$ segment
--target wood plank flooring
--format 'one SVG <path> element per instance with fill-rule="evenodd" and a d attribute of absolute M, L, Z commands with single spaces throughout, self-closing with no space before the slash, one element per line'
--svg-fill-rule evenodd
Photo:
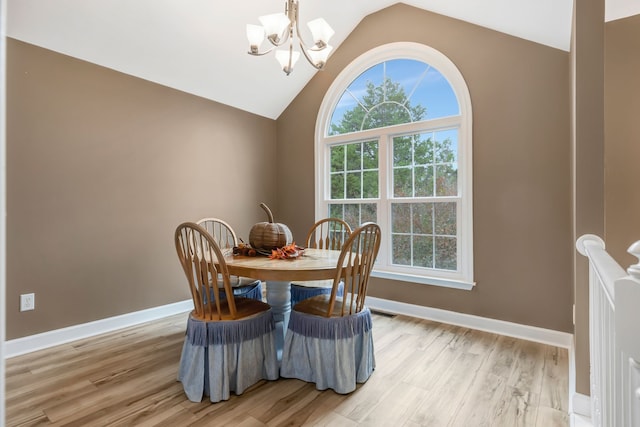
<path fill-rule="evenodd" d="M 374 314 L 374 335 L 377 367 L 370 380 L 348 395 L 339 395 L 330 390 L 318 392 L 314 385 L 293 379 L 260 382 L 240 396 L 233 395 L 229 401 L 212 404 L 206 399 L 200 403 L 191 403 L 185 396 L 176 376 L 187 318 L 186 313 L 142 325 L 9 359 L 6 364 L 6 426 L 247 426 L 473 426 L 568 426 L 568 350 L 411 317 Z"/>

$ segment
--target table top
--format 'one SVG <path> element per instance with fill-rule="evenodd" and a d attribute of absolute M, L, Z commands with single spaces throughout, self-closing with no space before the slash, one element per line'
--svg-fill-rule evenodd
<path fill-rule="evenodd" d="M 226 263 L 230 274 L 264 280 L 281 281 L 301 281 L 331 279 L 335 277 L 340 250 L 326 250 L 309 248 L 304 250 L 304 255 L 293 259 L 273 259 L 263 256 L 250 257 L 246 256 L 229 256 L 225 258 Z"/>

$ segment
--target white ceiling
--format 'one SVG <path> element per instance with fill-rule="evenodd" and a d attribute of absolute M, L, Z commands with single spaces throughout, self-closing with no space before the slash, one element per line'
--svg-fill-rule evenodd
<path fill-rule="evenodd" d="M 258 16 L 284 11 L 284 0 L 246 0 L 240 1 L 195 0 L 7 0 L 7 36 L 138 77 L 273 119 L 277 118 L 317 71 L 302 58 L 292 74 L 286 77 L 271 54 L 263 57 L 253 57 L 247 54 L 248 44 L 245 35 L 245 24 L 250 23 L 258 24 Z M 408 0 L 404 3 L 486 27 L 559 49 L 568 50 L 570 45 L 573 0 Z M 317 17 L 322 17 L 337 31 L 330 43 L 337 48 L 365 16 L 396 3 L 392 0 L 300 0 L 300 20 L 303 24 Z M 606 0 L 606 21 L 640 13 L 640 0 Z"/>

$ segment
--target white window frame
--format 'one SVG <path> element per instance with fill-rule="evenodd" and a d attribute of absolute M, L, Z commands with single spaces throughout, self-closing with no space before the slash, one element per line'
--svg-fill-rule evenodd
<path fill-rule="evenodd" d="M 377 203 L 378 222 L 383 234 L 382 244 L 372 276 L 381 278 L 468 290 L 475 286 L 473 274 L 472 143 L 472 112 L 469 91 L 463 76 L 450 59 L 440 52 L 426 45 L 408 42 L 396 42 L 377 47 L 358 57 L 337 76 L 328 90 L 320 107 L 315 130 L 315 214 L 316 220 L 326 217 L 330 201 L 329 165 L 329 150 L 332 145 L 344 143 L 378 139 L 379 143 L 379 199 L 354 199 L 353 203 Z M 458 270 L 454 272 L 434 269 L 426 269 L 390 265 L 390 211 L 393 200 L 389 198 L 391 181 L 388 177 L 392 167 L 387 146 L 401 126 L 401 133 L 427 131 L 453 127 L 458 128 L 458 184 L 459 190 L 457 231 Z M 377 129 L 366 130 L 361 132 L 330 136 L 327 132 L 335 106 L 347 87 L 363 72 L 376 64 L 395 59 L 410 59 L 422 61 L 436 68 L 449 82 L 458 100 L 460 115 Z"/>

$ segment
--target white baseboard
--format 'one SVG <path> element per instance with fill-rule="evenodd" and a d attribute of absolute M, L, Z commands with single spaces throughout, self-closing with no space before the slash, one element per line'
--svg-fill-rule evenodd
<path fill-rule="evenodd" d="M 46 348 L 128 327 L 138 324 L 189 311 L 193 308 L 193 303 L 191 299 L 184 301 L 134 312 L 86 323 L 11 340 L 5 342 L 4 351 L 5 358 L 9 358 Z"/>
<path fill-rule="evenodd" d="M 573 393 L 571 399 L 572 413 L 576 414 L 584 418 L 590 419 L 591 413 L 591 408 L 590 397 L 580 393 Z"/>
<path fill-rule="evenodd" d="M 593 427 L 593 425 L 590 418 L 585 417 L 575 414 L 570 414 L 570 426 L 573 427 Z"/>
<path fill-rule="evenodd" d="M 494 319 L 422 306 L 366 296 L 366 305 L 371 309 L 389 313 L 400 314 L 469 328 L 527 340 L 570 349 L 573 342 L 573 335 L 568 333 Z"/>
<path fill-rule="evenodd" d="M 371 297 L 366 297 L 367 305 L 372 309 L 397 314 L 401 314 L 484 331 L 566 348 L 570 348 L 572 344 L 572 335 L 567 333 L 477 316 Z M 16 339 L 5 342 L 5 357 L 8 358 L 80 339 L 89 337 L 191 310 L 193 305 L 191 299 L 180 302 L 126 314 Z"/>

